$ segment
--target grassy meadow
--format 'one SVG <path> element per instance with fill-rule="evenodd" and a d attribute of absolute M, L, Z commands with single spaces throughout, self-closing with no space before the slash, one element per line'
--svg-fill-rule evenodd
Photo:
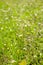
<path fill-rule="evenodd" d="M 43 0 L 0 0 L 0 65 L 43 65 Z"/>

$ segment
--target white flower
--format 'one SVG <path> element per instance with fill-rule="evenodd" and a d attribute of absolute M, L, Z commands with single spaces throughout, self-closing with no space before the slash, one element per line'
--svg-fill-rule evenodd
<path fill-rule="evenodd" d="M 9 50 L 9 47 L 7 47 L 7 50 Z"/>
<path fill-rule="evenodd" d="M 13 14 L 11 17 L 14 18 Z"/>
<path fill-rule="evenodd" d="M 43 9 L 40 10 L 43 12 Z"/>
<path fill-rule="evenodd" d="M 35 13 L 35 16 L 37 16 L 37 13 Z"/>
<path fill-rule="evenodd" d="M 24 35 L 20 34 L 19 37 L 22 37 Z"/>
<path fill-rule="evenodd" d="M 5 20 L 8 20 L 8 17 L 6 17 Z"/>
<path fill-rule="evenodd" d="M 27 27 L 27 25 L 24 26 Z"/>
<path fill-rule="evenodd" d="M 26 50 L 28 49 L 24 47 L 23 49 Z"/>
<path fill-rule="evenodd" d="M 15 60 L 11 60 L 11 63 L 17 62 Z"/>
<path fill-rule="evenodd" d="M 5 46 L 6 46 L 5 42 L 4 45 Z"/>
<path fill-rule="evenodd" d="M 40 53 L 40 57 L 42 54 L 43 53 Z"/>
<path fill-rule="evenodd" d="M 35 54 L 34 57 L 37 57 Z"/>
<path fill-rule="evenodd" d="M 3 27 L 1 27 L 1 30 L 3 30 Z"/>
<path fill-rule="evenodd" d="M 10 30 L 11 31 L 12 31 L 11 27 Z"/>

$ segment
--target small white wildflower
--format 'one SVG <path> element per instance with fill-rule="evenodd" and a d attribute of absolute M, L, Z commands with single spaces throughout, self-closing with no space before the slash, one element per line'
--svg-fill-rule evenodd
<path fill-rule="evenodd" d="M 1 27 L 1 30 L 3 30 L 3 27 Z"/>
<path fill-rule="evenodd" d="M 10 30 L 11 31 L 12 31 L 11 27 Z"/>
<path fill-rule="evenodd" d="M 42 54 L 43 53 L 40 53 L 40 57 Z"/>
<path fill-rule="evenodd" d="M 9 47 L 6 49 L 9 50 Z"/>
<path fill-rule="evenodd" d="M 14 16 L 10 16 L 13 18 L 14 18 Z"/>
<path fill-rule="evenodd" d="M 40 25 L 42 23 L 37 23 Z"/>
<path fill-rule="evenodd" d="M 15 41 L 15 46 L 17 44 Z"/>
<path fill-rule="evenodd" d="M 6 44 L 3 45 L 6 46 Z"/>
<path fill-rule="evenodd" d="M 11 63 L 17 62 L 15 60 L 11 60 Z"/>
<path fill-rule="evenodd" d="M 27 25 L 24 26 L 27 27 Z"/>
<path fill-rule="evenodd" d="M 22 37 L 24 35 L 20 34 L 19 37 Z"/>
<path fill-rule="evenodd" d="M 8 17 L 6 17 L 5 20 L 8 20 Z"/>
<path fill-rule="evenodd" d="M 37 57 L 35 54 L 34 57 Z"/>
<path fill-rule="evenodd" d="M 37 16 L 37 13 L 35 13 L 35 16 Z"/>
<path fill-rule="evenodd" d="M 11 46 L 13 46 L 12 43 Z"/>
<path fill-rule="evenodd" d="M 24 47 L 23 49 L 26 50 L 28 49 Z"/>

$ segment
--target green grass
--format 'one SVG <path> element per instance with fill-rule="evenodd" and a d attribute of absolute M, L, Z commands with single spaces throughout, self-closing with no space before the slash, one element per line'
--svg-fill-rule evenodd
<path fill-rule="evenodd" d="M 43 0 L 0 0 L 0 65 L 19 65 L 20 62 L 24 59 L 26 59 L 26 65 L 43 65 Z"/>

